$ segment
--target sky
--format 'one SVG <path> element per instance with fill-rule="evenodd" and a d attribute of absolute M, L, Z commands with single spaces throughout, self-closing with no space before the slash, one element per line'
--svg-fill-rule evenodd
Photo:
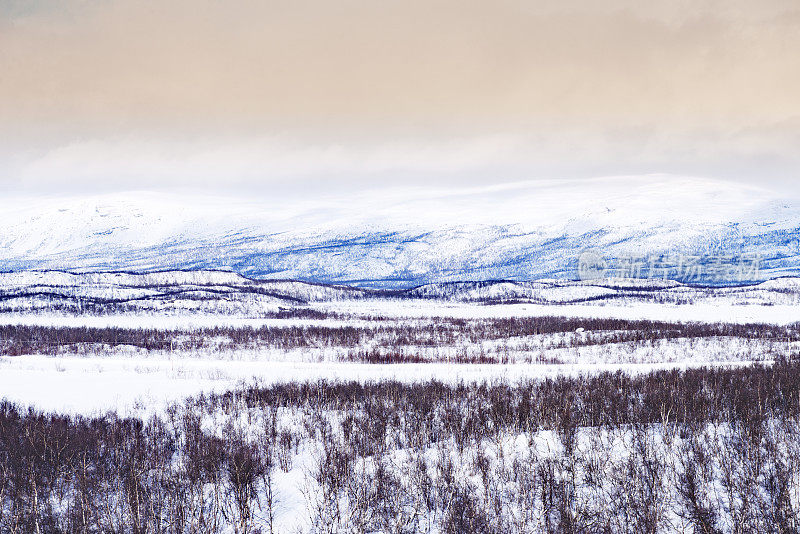
<path fill-rule="evenodd" d="M 475 187 L 530 180 L 554 180 L 616 175 L 670 174 L 765 184 L 787 192 L 795 190 L 800 172 L 800 6 L 796 0 L 651 0 L 421 1 L 355 0 L 0 0 L 0 189 L 44 193 L 184 188 L 245 193 L 293 192 L 307 194 L 399 186 Z"/>

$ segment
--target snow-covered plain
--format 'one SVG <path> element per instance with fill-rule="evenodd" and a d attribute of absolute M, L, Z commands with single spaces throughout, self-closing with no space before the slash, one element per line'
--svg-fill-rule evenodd
<path fill-rule="evenodd" d="M 42 410 L 63 413 L 102 414 L 109 410 L 128 415 L 147 416 L 152 413 L 161 412 L 171 404 L 202 393 L 222 393 L 242 385 L 287 383 L 319 380 L 373 382 L 389 379 L 407 382 L 441 381 L 446 383 L 493 382 L 513 383 L 523 380 L 569 375 L 573 376 L 606 371 L 646 372 L 657 369 L 678 368 L 706 365 L 747 365 L 747 361 L 685 361 L 678 363 L 606 364 L 449 364 L 437 363 L 415 364 L 374 364 L 331 362 L 317 363 L 304 362 L 224 361 L 185 358 L 134 360 L 117 358 L 53 357 L 36 355 L 16 358 L 0 357 L 0 390 L 3 398 L 23 406 L 30 405 Z"/>
<path fill-rule="evenodd" d="M 541 302 L 548 289 L 580 296 L 586 291 L 620 292 L 620 281 L 587 283 L 541 282 L 534 284 L 505 283 L 477 286 L 430 286 L 407 294 L 364 292 L 352 289 L 293 282 L 260 282 L 223 272 L 176 272 L 136 275 L 125 273 L 97 273 L 78 275 L 61 272 L 30 272 L 0 274 L 0 291 L 25 293 L 14 310 L 0 314 L 0 326 L 21 326 L 150 329 L 183 335 L 215 328 L 308 328 L 349 329 L 434 328 L 445 321 L 537 317 L 607 318 L 651 321 L 782 325 L 788 328 L 800 321 L 800 307 L 786 302 L 798 295 L 798 280 L 783 279 L 743 288 L 694 288 L 672 283 L 610 299 L 563 303 Z M 222 391 L 252 380 L 268 383 L 322 379 L 376 381 L 390 378 L 411 381 L 434 379 L 446 381 L 510 380 L 621 369 L 632 371 L 713 364 L 738 365 L 751 361 L 769 361 L 797 349 L 789 342 L 731 338 L 663 339 L 647 342 L 595 342 L 604 335 L 596 332 L 594 343 L 572 345 L 583 336 L 569 332 L 493 340 L 457 339 L 446 344 L 384 346 L 378 338 L 359 348 L 331 345 L 282 348 L 273 346 L 148 350 L 124 345 L 112 347 L 93 344 L 54 353 L 0 356 L 0 397 L 50 410 L 88 412 L 118 409 L 124 412 L 157 409 L 201 392 Z M 361 348 L 424 358 L 432 363 L 372 364 L 346 361 Z M 695 292 L 698 302 L 680 304 L 653 301 L 677 291 Z M 441 363 L 466 357 L 475 358 L 489 356 L 507 364 Z M 513 303 L 483 302 L 486 293 L 514 295 Z M 103 312 L 104 303 L 122 301 L 129 307 Z M 188 287 L 206 292 L 200 300 L 182 293 Z M 516 299 L 525 292 L 537 301 L 519 303 Z M 83 308 L 92 298 L 97 304 L 92 313 Z M 136 296 L 145 291 L 157 296 L 141 300 Z"/>

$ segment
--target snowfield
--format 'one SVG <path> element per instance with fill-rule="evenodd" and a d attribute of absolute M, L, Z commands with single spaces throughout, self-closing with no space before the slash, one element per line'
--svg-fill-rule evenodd
<path fill-rule="evenodd" d="M 2 398 L 23 406 L 32 406 L 45 411 L 91 415 L 113 410 L 121 414 L 147 417 L 154 413 L 162 413 L 171 404 L 202 393 L 222 393 L 243 385 L 262 385 L 323 380 L 344 382 L 355 381 L 364 383 L 394 380 L 411 383 L 435 380 L 447 383 L 515 383 L 523 380 L 562 376 L 581 376 L 605 371 L 614 372 L 644 373 L 653 370 L 707 366 L 738 366 L 751 364 L 751 360 L 739 360 L 715 346 L 709 358 L 697 360 L 684 358 L 655 363 L 648 357 L 641 358 L 647 363 L 607 363 L 595 360 L 587 363 L 532 364 L 367 364 L 361 363 L 249 360 L 223 360 L 180 357 L 139 360 L 134 358 L 52 357 L 46 356 L 0 357 L 0 390 Z M 621 352 L 630 357 L 630 353 L 623 348 Z M 725 360 L 714 361 L 715 356 Z M 759 360 L 768 364 L 772 360 Z M 570 355 L 573 362 L 577 355 Z"/>
<path fill-rule="evenodd" d="M 252 380 L 268 383 L 318 379 L 376 381 L 391 378 L 406 381 L 437 379 L 445 382 L 522 379 L 622 369 L 636 372 L 655 368 L 763 362 L 790 356 L 797 350 L 796 324 L 800 322 L 800 306 L 786 303 L 800 294 L 800 280 L 783 279 L 743 288 L 695 288 L 674 283 L 637 287 L 631 281 L 498 283 L 428 285 L 406 292 L 379 292 L 295 282 L 256 281 L 226 272 L 94 273 L 46 272 L 0 273 L 1 304 L 14 309 L 0 314 L 0 328 L 7 328 L 7 345 L 0 359 L 0 390 L 4 397 L 19 403 L 74 412 L 153 409 L 201 392 L 223 391 Z M 701 334 L 660 334 L 652 339 L 639 339 L 637 322 L 586 332 L 582 321 L 610 320 L 688 324 L 770 325 L 775 338 L 738 337 L 711 331 Z M 558 317 L 577 321 L 573 327 L 532 334 L 520 326 L 514 335 L 477 339 L 481 330 L 506 321 L 559 322 Z M 668 300 L 677 291 L 694 294 L 697 302 L 679 305 Z M 160 342 L 137 341 L 139 331 L 162 332 Z M 571 303 L 541 303 L 552 290 Z M 23 326 L 30 338 L 20 339 L 12 356 L 12 337 L 21 335 Z M 584 302 L 585 295 L 611 294 L 615 297 Z M 497 303 L 504 294 L 512 303 Z M 375 362 L 403 362 L 385 366 Z M 523 294 L 533 301 L 520 303 Z"/>

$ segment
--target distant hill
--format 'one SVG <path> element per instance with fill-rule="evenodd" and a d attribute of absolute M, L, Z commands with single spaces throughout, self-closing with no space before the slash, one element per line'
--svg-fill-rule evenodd
<path fill-rule="evenodd" d="M 383 191 L 317 201 L 256 197 L 249 199 L 175 194 L 133 193 L 62 198 L 9 197 L 0 209 L 0 270 L 139 271 L 221 269 L 260 279 L 289 279 L 387 289 L 406 288 L 451 281 L 578 279 L 587 274 L 580 270 L 580 260 L 587 252 L 600 260 L 599 272 L 589 270 L 587 277 L 604 276 L 662 278 L 698 285 L 735 285 L 800 274 L 800 205 L 765 189 L 725 182 L 666 176 L 649 176 L 551 182 L 534 182 L 452 191 L 409 190 Z M 739 263 L 757 261 L 758 269 Z"/>

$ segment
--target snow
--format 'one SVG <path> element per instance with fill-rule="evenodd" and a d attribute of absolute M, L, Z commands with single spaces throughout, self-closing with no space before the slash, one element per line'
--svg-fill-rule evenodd
<path fill-rule="evenodd" d="M 2 397 L 13 402 L 52 411 L 89 414 L 115 410 L 121 413 L 144 415 L 164 409 L 169 404 L 203 392 L 224 392 L 244 383 L 270 384 L 294 381 L 377 381 L 390 379 L 405 382 L 416 382 L 434 379 L 448 383 L 467 382 L 517 381 L 529 379 L 622 370 L 629 372 L 643 372 L 659 369 L 708 365 L 709 361 L 671 363 L 623 364 L 571 364 L 559 365 L 537 364 L 448 364 L 440 363 L 383 365 L 331 362 L 231 361 L 178 357 L 174 358 L 137 360 L 128 358 L 49 356 L 30 355 L 18 357 L 0 357 L 0 390 Z M 742 365 L 749 362 L 729 361 L 718 365 Z"/>
<path fill-rule="evenodd" d="M 357 319 L 275 319 L 229 315 L 182 314 L 174 315 L 167 315 L 155 313 L 143 314 L 75 315 L 44 313 L 37 314 L 23 313 L 13 313 L 9 314 L 0 314 L 0 325 L 48 326 L 61 327 L 85 327 L 102 328 L 109 327 L 191 331 L 203 328 L 224 327 L 249 327 L 254 328 L 267 327 L 311 326 L 337 327 L 354 326 L 358 327 L 378 324 L 375 320 Z"/>
<path fill-rule="evenodd" d="M 781 278 L 750 286 L 709 288 L 689 286 L 673 282 L 614 279 L 598 280 L 591 283 L 550 280 L 531 282 L 469 282 L 429 284 L 405 291 L 369 291 L 347 287 L 289 281 L 251 280 L 236 274 L 216 271 L 174 271 L 145 274 L 115 273 L 67 273 L 60 271 L 31 271 L 26 272 L 0 273 L 0 307 L 6 311 L 0 317 L 0 322 L 33 314 L 54 317 L 68 313 L 81 314 L 88 305 L 112 303 L 118 308 L 104 308 L 105 313 L 146 316 L 218 316 L 223 323 L 234 321 L 230 317 L 254 319 L 283 310 L 319 311 L 337 314 L 348 313 L 353 317 L 381 314 L 410 317 L 454 313 L 459 316 L 550 315 L 633 318 L 659 318 L 677 320 L 790 323 L 800 320 L 796 311 L 800 306 L 800 278 Z M 186 319 L 200 322 L 204 319 Z"/>
<path fill-rule="evenodd" d="M 654 303 L 640 302 L 633 304 L 607 304 L 603 305 L 583 304 L 556 305 L 544 304 L 525 304 L 479 305 L 464 303 L 440 301 L 388 301 L 372 299 L 352 303 L 322 304 L 318 308 L 327 311 L 337 310 L 369 316 L 422 318 L 451 317 L 466 318 L 533 317 L 556 316 L 590 318 L 609 318 L 631 320 L 647 320 L 672 322 L 735 323 L 789 324 L 800 322 L 800 305 L 752 306 L 735 305 L 730 303 L 706 304 L 669 305 Z"/>

